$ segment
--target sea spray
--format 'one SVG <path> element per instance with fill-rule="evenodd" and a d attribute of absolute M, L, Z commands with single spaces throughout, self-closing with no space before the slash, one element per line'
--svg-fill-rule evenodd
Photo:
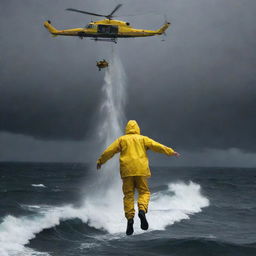
<path fill-rule="evenodd" d="M 102 101 L 100 109 L 98 126 L 96 130 L 97 130 L 97 136 L 100 141 L 102 151 L 124 133 L 124 127 L 126 120 L 124 111 L 126 100 L 126 77 L 124 69 L 121 61 L 118 55 L 113 49 L 112 56 L 109 67 L 105 72 L 104 83 L 102 90 Z M 117 156 L 113 158 L 102 167 L 103 176 L 102 174 L 100 180 L 104 180 L 103 190 L 108 188 L 112 185 L 119 182 L 120 179 L 118 173 L 119 168 Z M 105 181 L 104 176 L 109 181 Z"/>
<path fill-rule="evenodd" d="M 120 59 L 114 51 L 109 67 L 106 71 L 104 79 L 103 92 L 103 96 L 100 115 L 101 119 L 98 130 L 100 138 L 103 143 L 103 148 L 110 144 L 113 140 L 122 135 L 125 122 L 126 121 L 124 113 L 124 109 L 126 101 L 126 77 L 124 69 Z"/>
<path fill-rule="evenodd" d="M 113 49 L 112 56 L 109 67 L 105 72 L 104 83 L 102 91 L 102 102 L 99 115 L 99 121 L 97 131 L 98 137 L 101 143 L 101 147 L 102 151 L 121 135 L 123 134 L 126 120 L 124 113 L 124 109 L 126 101 L 126 77 L 124 69 L 118 54 Z M 94 183 L 97 189 L 93 194 L 86 195 L 85 200 L 84 207 L 90 210 L 90 219 L 89 224 L 111 231 L 116 230 L 115 226 L 119 224 L 120 220 L 124 220 L 124 215 L 123 213 L 121 181 L 119 171 L 118 157 L 116 156 L 101 167 L 100 174 L 96 176 L 98 180 Z M 116 219 L 116 224 L 112 221 Z"/>
<path fill-rule="evenodd" d="M 168 183 L 168 191 L 162 191 L 154 193 L 151 198 L 150 210 L 148 215 L 148 219 L 150 223 L 150 228 L 153 230 L 163 230 L 169 225 L 171 225 L 183 219 L 190 219 L 189 215 L 200 212 L 203 207 L 209 206 L 209 200 L 201 194 L 201 186 L 191 181 L 188 183 L 181 182 L 177 183 Z"/>

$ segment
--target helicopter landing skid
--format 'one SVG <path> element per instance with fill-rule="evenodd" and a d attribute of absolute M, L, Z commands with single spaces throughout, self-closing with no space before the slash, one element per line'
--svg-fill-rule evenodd
<path fill-rule="evenodd" d="M 96 41 L 111 42 L 116 44 L 117 43 L 117 39 L 115 38 L 108 39 L 100 38 L 92 38 L 94 39 L 90 39 Z"/>

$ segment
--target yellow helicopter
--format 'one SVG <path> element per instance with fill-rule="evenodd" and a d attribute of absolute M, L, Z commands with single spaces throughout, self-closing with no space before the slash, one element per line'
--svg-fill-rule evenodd
<path fill-rule="evenodd" d="M 128 22 L 113 19 L 113 14 L 123 5 L 119 3 L 109 15 L 103 15 L 89 12 L 71 8 L 66 9 L 66 10 L 80 13 L 92 15 L 94 16 L 105 17 L 106 19 L 101 20 L 89 23 L 86 27 L 82 28 L 78 28 L 62 30 L 58 30 L 52 26 L 50 21 L 44 22 L 44 26 L 48 29 L 51 34 L 55 36 L 61 35 L 66 36 L 77 36 L 81 38 L 87 37 L 91 37 L 94 41 L 108 41 L 112 42 L 117 43 L 117 38 L 142 37 L 160 35 L 164 34 L 167 29 L 171 24 L 167 21 L 160 29 L 156 30 L 152 30 L 136 29 L 130 26 Z"/>

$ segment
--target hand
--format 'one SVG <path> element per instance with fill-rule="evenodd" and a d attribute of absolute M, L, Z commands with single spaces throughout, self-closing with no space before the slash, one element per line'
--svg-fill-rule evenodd
<path fill-rule="evenodd" d="M 178 158 L 180 157 L 180 153 L 176 152 L 174 152 L 174 156 Z"/>
<path fill-rule="evenodd" d="M 99 163 L 97 163 L 97 170 L 101 169 L 101 164 Z"/>

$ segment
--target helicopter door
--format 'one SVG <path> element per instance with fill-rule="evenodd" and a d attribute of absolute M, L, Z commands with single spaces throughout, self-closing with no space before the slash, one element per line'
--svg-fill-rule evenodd
<path fill-rule="evenodd" d="M 118 26 L 108 25 L 98 25 L 98 33 L 100 33 L 109 35 L 113 35 L 118 34 Z"/>

